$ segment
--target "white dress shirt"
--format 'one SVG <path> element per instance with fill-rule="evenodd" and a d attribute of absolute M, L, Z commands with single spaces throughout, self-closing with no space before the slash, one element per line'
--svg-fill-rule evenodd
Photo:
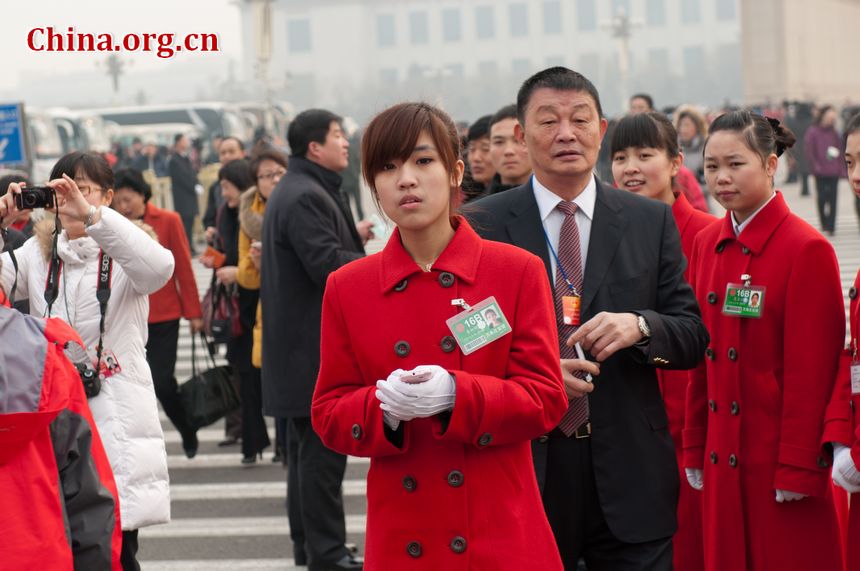
<path fill-rule="evenodd" d="M 533 192 L 535 196 L 543 226 L 553 250 L 558 254 L 559 237 L 565 214 L 555 207 L 564 200 L 540 183 L 533 174 L 532 179 Z M 592 174 L 590 181 L 586 187 L 572 202 L 578 206 L 574 218 L 577 224 L 579 236 L 583 277 L 585 274 L 586 262 L 596 198 L 596 180 Z M 547 252 L 550 259 L 553 282 L 555 281 L 557 263 L 555 257 L 547 246 Z"/>

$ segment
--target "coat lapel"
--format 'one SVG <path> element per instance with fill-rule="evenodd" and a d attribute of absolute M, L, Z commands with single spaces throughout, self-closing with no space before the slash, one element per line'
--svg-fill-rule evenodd
<path fill-rule="evenodd" d="M 505 191 L 509 193 L 519 193 L 511 204 L 510 211 L 512 216 L 507 223 L 506 227 L 511 243 L 540 257 L 544 264 L 548 276 L 552 284 L 551 268 L 548 249 L 538 206 L 534 196 L 531 180 L 519 188 Z"/>
<path fill-rule="evenodd" d="M 606 192 L 598 180 L 597 185 L 597 196 L 592 224 L 584 278 L 583 292 L 582 313 L 586 314 L 611 265 L 622 238 L 625 224 L 622 207 L 610 194 Z"/>

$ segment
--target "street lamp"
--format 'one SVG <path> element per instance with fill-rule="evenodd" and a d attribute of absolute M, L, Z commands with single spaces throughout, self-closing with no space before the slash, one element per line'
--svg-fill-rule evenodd
<path fill-rule="evenodd" d="M 619 93 L 621 101 L 621 109 L 625 109 L 628 103 L 630 92 L 630 55 L 629 42 L 634 29 L 642 26 L 642 21 L 638 19 L 633 19 L 629 17 L 624 7 L 619 7 L 615 15 L 611 21 L 601 23 L 601 28 L 610 30 L 612 37 L 617 39 L 618 53 L 618 62 L 620 78 L 620 84 Z"/>

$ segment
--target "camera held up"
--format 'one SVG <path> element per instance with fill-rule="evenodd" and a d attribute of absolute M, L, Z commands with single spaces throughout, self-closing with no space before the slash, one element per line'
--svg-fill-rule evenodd
<path fill-rule="evenodd" d="M 16 207 L 20 210 L 30 210 L 38 208 L 54 208 L 56 201 L 55 191 L 51 187 L 45 186 L 36 186 L 22 189 L 21 194 L 16 194 L 15 199 Z"/>

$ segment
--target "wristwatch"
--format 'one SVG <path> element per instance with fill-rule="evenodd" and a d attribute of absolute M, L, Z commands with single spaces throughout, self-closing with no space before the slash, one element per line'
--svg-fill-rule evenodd
<path fill-rule="evenodd" d="M 637 315 L 638 319 L 638 327 L 643 338 L 643 340 L 650 338 L 651 334 L 650 326 L 648 324 L 646 319 L 641 315 Z"/>
<path fill-rule="evenodd" d="M 93 223 L 93 219 L 95 215 L 96 211 L 96 206 L 90 205 L 87 215 L 84 221 L 85 227 L 90 227 Z M 640 327 L 641 330 L 641 324 Z"/>

